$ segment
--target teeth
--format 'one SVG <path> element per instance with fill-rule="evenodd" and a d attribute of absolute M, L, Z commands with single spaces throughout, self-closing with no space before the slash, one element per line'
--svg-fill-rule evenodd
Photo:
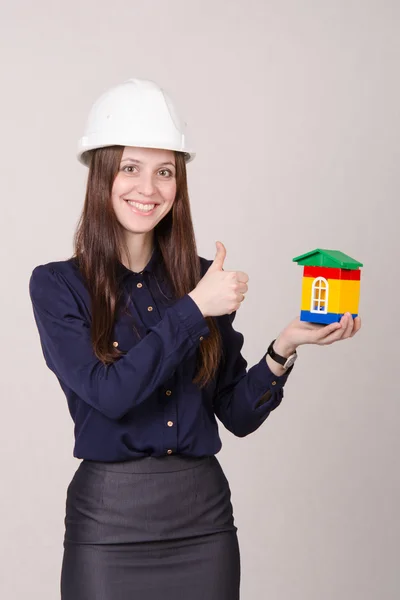
<path fill-rule="evenodd" d="M 147 212 L 151 210 L 155 207 L 155 204 L 144 204 L 136 202 L 128 201 L 128 204 L 135 207 L 144 212 Z"/>

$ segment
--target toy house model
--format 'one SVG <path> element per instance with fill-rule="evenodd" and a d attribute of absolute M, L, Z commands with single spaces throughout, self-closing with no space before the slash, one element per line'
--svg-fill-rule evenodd
<path fill-rule="evenodd" d="M 345 312 L 350 312 L 354 319 L 358 314 L 358 309 L 360 290 L 360 268 L 364 265 L 340 251 L 317 249 L 292 259 L 299 264 L 304 266 L 300 320 L 309 322 L 327 324 L 339 321 Z"/>

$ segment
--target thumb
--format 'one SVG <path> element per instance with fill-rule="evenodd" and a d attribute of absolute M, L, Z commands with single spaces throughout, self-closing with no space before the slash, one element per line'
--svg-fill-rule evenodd
<path fill-rule="evenodd" d="M 217 248 L 217 250 L 215 258 L 212 264 L 210 265 L 209 270 L 215 271 L 218 270 L 223 270 L 223 267 L 224 261 L 226 257 L 226 251 L 225 246 L 221 243 L 223 242 L 216 242 Z"/>

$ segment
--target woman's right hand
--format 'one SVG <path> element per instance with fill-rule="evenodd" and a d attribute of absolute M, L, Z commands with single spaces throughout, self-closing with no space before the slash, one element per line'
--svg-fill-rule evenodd
<path fill-rule="evenodd" d="M 188 295 L 196 302 L 204 317 L 230 314 L 239 309 L 248 289 L 247 283 L 249 279 L 248 275 L 244 272 L 240 271 L 224 271 L 223 266 L 226 255 L 226 250 L 224 246 L 221 242 L 216 242 L 217 248 L 215 259 L 203 277 L 194 289 Z"/>

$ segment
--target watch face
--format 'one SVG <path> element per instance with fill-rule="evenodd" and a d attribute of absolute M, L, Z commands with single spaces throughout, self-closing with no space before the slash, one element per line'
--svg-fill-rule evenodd
<path fill-rule="evenodd" d="M 292 354 L 287 360 L 284 366 L 285 369 L 287 369 L 291 367 L 295 362 L 297 358 L 297 354 Z"/>

